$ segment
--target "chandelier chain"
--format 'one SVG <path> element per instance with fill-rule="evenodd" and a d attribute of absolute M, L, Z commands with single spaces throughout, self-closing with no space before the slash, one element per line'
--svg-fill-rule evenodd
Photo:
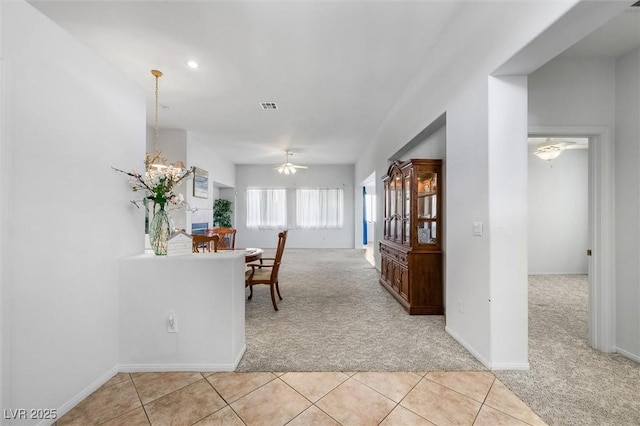
<path fill-rule="evenodd" d="M 152 72 L 155 77 L 155 145 L 154 147 L 156 152 L 159 152 L 158 147 L 159 149 L 159 134 L 158 123 L 159 105 L 158 101 L 159 97 L 159 88 L 158 90 L 159 85 L 158 81 L 162 73 L 158 72 Z"/>

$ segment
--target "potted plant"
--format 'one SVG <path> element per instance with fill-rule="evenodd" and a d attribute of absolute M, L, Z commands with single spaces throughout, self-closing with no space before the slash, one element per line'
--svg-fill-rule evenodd
<path fill-rule="evenodd" d="M 213 205 L 213 223 L 214 227 L 232 228 L 231 218 L 231 214 L 232 212 L 231 208 L 232 202 L 228 200 L 224 199 L 215 199 Z"/>

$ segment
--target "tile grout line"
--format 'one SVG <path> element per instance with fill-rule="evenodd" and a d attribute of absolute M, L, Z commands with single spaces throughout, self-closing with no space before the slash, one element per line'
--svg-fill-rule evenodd
<path fill-rule="evenodd" d="M 492 372 L 493 378 L 492 382 L 491 384 L 481 403 L 481 405 L 473 420 L 472 425 L 476 422 L 480 413 L 485 405 L 486 400 L 496 380 L 496 376 Z"/>
<path fill-rule="evenodd" d="M 394 410 L 399 406 L 400 406 L 408 411 L 425 420 L 431 423 L 433 423 L 428 419 L 406 407 L 400 405 L 403 400 L 407 397 L 409 393 L 415 389 L 418 385 L 418 384 L 424 380 L 430 380 L 426 377 L 429 372 L 425 372 L 425 373 L 420 379 L 403 397 L 397 404 L 394 408 Z M 389 416 L 387 414 L 387 416 L 385 418 Z"/>
<path fill-rule="evenodd" d="M 489 404 L 486 404 L 486 400 L 489 394 L 493 388 L 493 386 L 498 379 L 494 374 L 494 380 L 481 406 L 486 406 L 499 412 L 510 417 L 528 425 L 533 426 L 532 424 L 524 420 L 507 413 L 500 409 Z M 519 400 L 522 401 L 514 392 L 507 388 L 508 391 Z M 529 406 L 525 404 L 529 410 L 537 416 L 540 417 L 539 415 L 532 410 Z"/>
<path fill-rule="evenodd" d="M 144 413 L 150 426 L 152 423 L 150 419 L 144 404 L 143 403 L 140 395 L 135 382 L 131 373 L 127 373 L 129 376 L 135 390 Z"/>
<path fill-rule="evenodd" d="M 401 403 L 412 390 L 425 378 L 427 373 L 421 377 L 419 374 L 415 374 L 421 378 L 404 394 L 404 396 L 397 402 L 386 396 L 362 382 L 354 377 L 359 373 L 357 373 L 350 377 L 352 378 L 366 387 L 395 403 L 394 407 L 387 414 L 378 424 L 382 423 Z M 422 416 L 408 409 L 407 410 L 413 413 L 419 417 L 429 421 Z M 402 407 L 406 409 L 403 405 Z M 392 373 L 394 372 L 389 372 Z"/>
<path fill-rule="evenodd" d="M 205 381 L 221 399 L 225 404 L 224 406 L 212 412 L 197 420 L 191 424 L 192 426 L 210 416 L 214 414 L 227 407 L 231 409 L 242 422 L 246 426 L 246 424 L 235 411 L 226 400 L 222 396 L 204 374 L 203 372 L 199 372 Z M 198 383 L 198 381 L 193 383 Z"/>
<path fill-rule="evenodd" d="M 232 411 L 242 423 L 246 426 L 247 424 L 237 411 L 231 406 L 231 403 L 227 402 L 227 401 L 220 393 L 210 381 L 204 377 L 207 381 L 213 388 L 226 404 L 227 404 L 226 407 L 229 407 Z"/>
<path fill-rule="evenodd" d="M 341 423 L 336 419 L 316 405 L 316 403 L 332 392 L 340 386 L 352 378 L 354 376 L 348 376 L 346 373 L 342 372 L 348 378 L 327 392 L 315 402 L 311 401 L 311 400 L 301 393 L 291 385 L 282 379 L 281 377 L 288 373 L 296 373 L 294 372 L 286 372 L 278 377 L 282 382 L 293 390 L 297 393 L 302 397 L 311 403 L 310 407 L 308 407 L 293 418 L 286 422 L 285 425 L 288 424 L 303 413 L 305 412 L 312 406 L 315 407 L 325 414 L 337 423 L 341 425 Z"/>
<path fill-rule="evenodd" d="M 211 385 L 201 372 L 195 371 L 190 372 L 200 374 L 201 379 L 197 380 L 182 387 L 174 390 L 150 401 L 145 404 L 143 403 L 137 388 L 134 381 L 132 376 L 132 381 L 137 394 L 150 425 L 153 425 L 149 417 L 146 406 L 152 403 L 177 392 L 203 380 L 204 380 Z"/>

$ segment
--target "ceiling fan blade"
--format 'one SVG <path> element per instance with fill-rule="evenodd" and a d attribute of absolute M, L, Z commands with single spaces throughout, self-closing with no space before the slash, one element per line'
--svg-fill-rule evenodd
<path fill-rule="evenodd" d="M 291 167 L 301 169 L 308 169 L 308 167 L 307 166 L 295 165 L 291 165 Z"/>

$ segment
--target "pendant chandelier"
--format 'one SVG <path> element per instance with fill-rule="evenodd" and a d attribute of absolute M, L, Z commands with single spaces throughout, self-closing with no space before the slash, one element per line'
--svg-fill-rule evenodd
<path fill-rule="evenodd" d="M 159 134 L 158 123 L 159 111 L 158 80 L 164 74 L 160 71 L 155 69 L 150 71 L 155 79 L 155 124 L 154 147 L 154 153 L 146 153 L 145 160 L 145 164 L 146 170 L 159 169 L 168 167 L 167 158 L 159 151 Z M 181 160 L 171 164 L 172 167 L 180 169 L 184 168 L 184 164 Z"/>

